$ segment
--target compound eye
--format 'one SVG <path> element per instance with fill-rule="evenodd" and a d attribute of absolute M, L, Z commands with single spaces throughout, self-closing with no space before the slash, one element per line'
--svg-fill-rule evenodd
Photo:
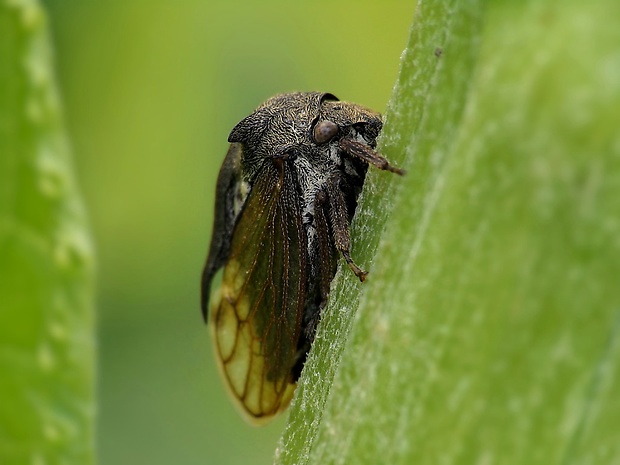
<path fill-rule="evenodd" d="M 321 144 L 325 143 L 329 141 L 335 137 L 339 133 L 339 128 L 337 124 L 328 120 L 324 120 L 317 123 L 314 128 L 314 139 L 316 143 Z"/>

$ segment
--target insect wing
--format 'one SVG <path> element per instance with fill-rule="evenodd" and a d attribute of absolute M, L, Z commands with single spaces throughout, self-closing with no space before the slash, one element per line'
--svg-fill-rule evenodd
<path fill-rule="evenodd" d="M 229 256 L 223 270 L 220 292 L 211 308 L 211 327 L 221 370 L 241 408 L 255 422 L 268 419 L 287 407 L 292 397 L 295 387 L 291 371 L 297 354 L 302 312 L 307 288 L 306 269 L 306 237 L 303 229 L 299 196 L 291 167 L 281 160 L 266 162 L 255 182 L 233 233 Z"/>
<path fill-rule="evenodd" d="M 219 173 L 216 194 L 216 202 L 214 214 L 214 227 L 207 261 L 203 270 L 201 286 L 201 303 L 203 318 L 207 321 L 212 281 L 217 271 L 223 267 L 230 251 L 230 243 L 238 212 L 235 205 L 235 194 L 239 193 L 242 185 L 241 178 L 241 159 L 243 155 L 242 144 L 232 143 Z"/>

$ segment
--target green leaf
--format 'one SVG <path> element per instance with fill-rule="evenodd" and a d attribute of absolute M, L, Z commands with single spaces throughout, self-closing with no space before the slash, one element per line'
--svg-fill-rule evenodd
<path fill-rule="evenodd" d="M 77 190 L 63 128 L 52 68 L 46 18 L 38 2 L 13 0 L 0 2 L 0 400 L 0 464 L 93 464 L 94 363 L 93 298 L 93 253 L 82 204 Z"/>
<path fill-rule="evenodd" d="M 504 464 L 611 463 L 620 457 L 620 284 L 620 53 L 619 2 L 613 1 L 528 1 L 510 2 L 419 2 L 400 74 L 386 118 L 381 151 L 409 172 L 404 178 L 371 172 L 353 229 L 354 258 L 371 271 L 367 282 L 360 286 L 345 268 L 338 274 L 275 458 L 278 464 L 323 464 L 500 463 Z"/>

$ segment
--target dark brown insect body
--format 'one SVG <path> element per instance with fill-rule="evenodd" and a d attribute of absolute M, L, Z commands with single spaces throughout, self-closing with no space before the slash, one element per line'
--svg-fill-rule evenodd
<path fill-rule="evenodd" d="M 330 285 L 336 270 L 338 255 L 342 255 L 353 272 L 363 281 L 366 274 L 350 257 L 349 224 L 353 217 L 368 165 L 402 174 L 374 150 L 382 124 L 380 115 L 355 104 L 340 102 L 330 93 L 290 93 L 276 96 L 268 100 L 233 129 L 228 139 L 231 145 L 219 175 L 217 187 L 214 232 L 202 279 L 202 307 L 205 320 L 209 312 L 219 366 L 241 409 L 254 422 L 268 420 L 288 406 L 314 337 L 316 326 L 327 301 Z M 211 293 L 212 282 L 221 274 L 221 285 Z"/>

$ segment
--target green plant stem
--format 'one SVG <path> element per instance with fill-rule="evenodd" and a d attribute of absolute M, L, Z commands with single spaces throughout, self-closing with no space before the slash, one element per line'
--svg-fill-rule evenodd
<path fill-rule="evenodd" d="M 403 56 L 400 75 L 387 113 L 381 151 L 409 172 L 402 180 L 382 173 L 370 173 L 353 229 L 353 256 L 371 272 L 363 286 L 341 269 L 300 383 L 275 459 L 276 464 L 323 464 L 500 463 L 504 464 L 611 463 L 620 457 L 620 398 L 618 392 L 620 297 L 620 143 L 617 127 L 620 116 L 620 30 L 609 20 L 620 13 L 617 1 L 529 2 L 418 2 L 409 44 Z"/>
<path fill-rule="evenodd" d="M 5 1 L 0 6 L 0 171 L 0 400 L 0 464 L 88 464 L 94 461 L 93 427 L 94 403 L 93 253 L 84 212 L 73 175 L 68 146 L 60 116 L 60 105 L 54 81 L 45 13 L 37 2 Z"/>

